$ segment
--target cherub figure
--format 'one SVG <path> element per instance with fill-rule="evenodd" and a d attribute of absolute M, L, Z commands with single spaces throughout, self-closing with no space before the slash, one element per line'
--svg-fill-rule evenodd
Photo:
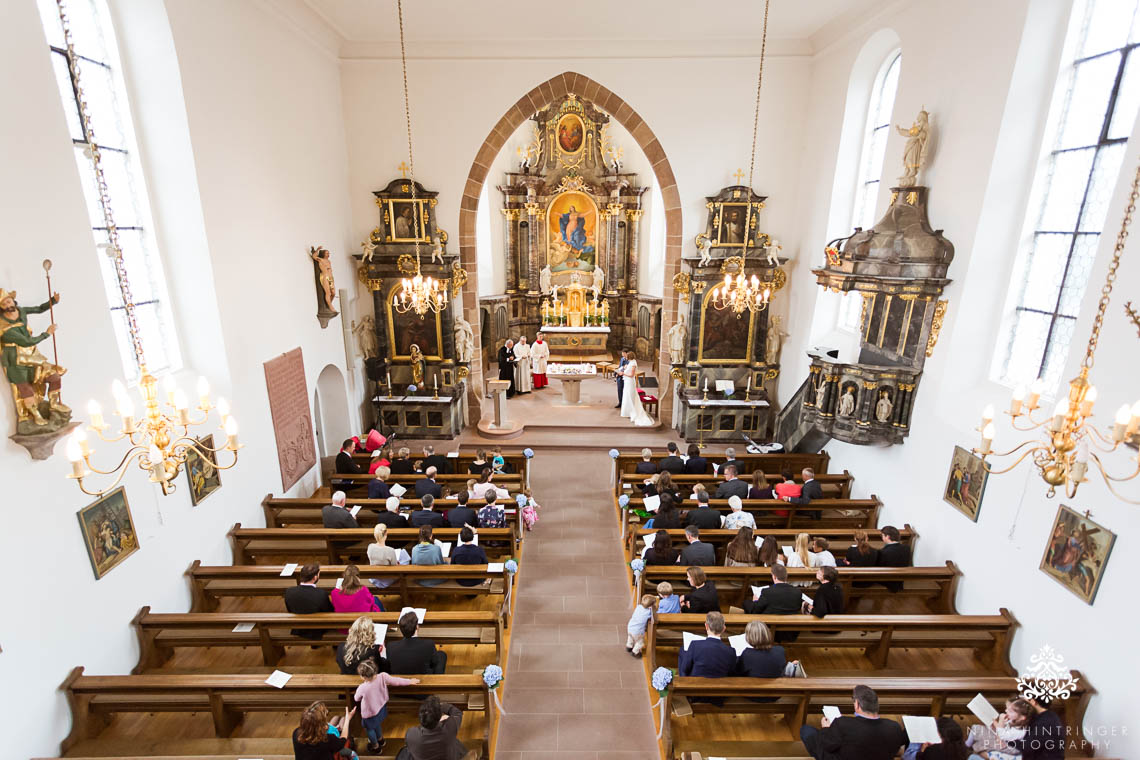
<path fill-rule="evenodd" d="M 712 258 L 711 247 L 711 242 L 707 235 L 703 234 L 696 235 L 696 245 L 701 255 L 699 266 L 708 266 L 711 262 Z"/>
<path fill-rule="evenodd" d="M 377 246 L 372 240 L 370 234 L 361 244 L 363 252 L 361 261 L 369 262 L 373 259 Z"/>
<path fill-rule="evenodd" d="M 431 261 L 434 263 L 444 264 L 442 245 L 440 238 L 438 234 L 433 237 L 433 247 L 431 257 Z"/>
<path fill-rule="evenodd" d="M 782 250 L 782 246 L 778 240 L 773 238 L 769 238 L 764 247 L 765 255 L 767 264 L 777 268 L 780 264 L 778 252 Z"/>

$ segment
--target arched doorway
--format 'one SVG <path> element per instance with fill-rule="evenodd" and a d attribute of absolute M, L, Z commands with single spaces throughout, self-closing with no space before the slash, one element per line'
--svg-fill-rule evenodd
<path fill-rule="evenodd" d="M 672 285 L 672 278 L 680 272 L 682 237 L 682 211 L 675 177 L 663 148 L 653 132 L 637 112 L 622 99 L 594 80 L 575 72 L 564 72 L 538 85 L 512 105 L 490 132 L 477 153 L 470 169 L 460 206 L 459 227 L 460 263 L 469 274 L 469 285 L 463 289 L 462 306 L 464 318 L 476 325 L 479 319 L 476 235 L 476 222 L 481 192 L 492 162 L 507 140 L 522 123 L 550 103 L 572 93 L 591 101 L 604 110 L 629 131 L 650 161 L 662 196 L 665 215 L 664 283 L 662 312 L 664 321 L 670 325 L 677 317 L 677 298 Z M 476 425 L 482 414 L 483 366 L 471 365 L 468 389 L 469 424 Z M 667 346 L 660 346 L 660 360 L 657 370 L 662 386 L 659 418 L 665 422 L 672 419 L 673 393 L 664 391 L 665 379 L 670 373 Z M 480 334 L 475 354 L 482 355 L 483 348 Z"/>
<path fill-rule="evenodd" d="M 352 426 L 349 416 L 349 408 L 344 376 L 339 368 L 330 364 L 323 369 L 318 377 L 314 399 L 314 418 L 316 422 L 318 445 L 322 456 L 332 456 L 338 451 L 343 440 L 353 435 Z"/>

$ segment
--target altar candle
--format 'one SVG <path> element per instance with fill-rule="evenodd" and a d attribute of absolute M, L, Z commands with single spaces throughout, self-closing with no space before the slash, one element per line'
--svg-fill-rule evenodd
<path fill-rule="evenodd" d="M 438 388 L 438 375 L 433 376 L 433 390 L 437 390 Z"/>
<path fill-rule="evenodd" d="M 750 392 L 751 382 L 751 374 L 749 374 L 747 378 L 746 387 L 746 393 Z"/>
<path fill-rule="evenodd" d="M 708 391 L 708 380 L 707 375 L 704 380 L 704 387 L 703 389 L 706 394 Z"/>
<path fill-rule="evenodd" d="M 386 372 L 386 381 L 388 389 L 388 396 L 391 397 L 392 395 L 392 386 L 390 376 L 390 370 Z"/>

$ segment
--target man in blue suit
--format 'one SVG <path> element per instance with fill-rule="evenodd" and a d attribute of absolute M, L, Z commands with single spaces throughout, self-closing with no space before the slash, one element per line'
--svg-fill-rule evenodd
<path fill-rule="evenodd" d="M 693 641 L 688 648 L 681 651 L 679 659 L 679 672 L 681 676 L 706 677 L 712 678 L 727 677 L 733 674 L 736 662 L 736 654 L 732 647 L 720 638 L 725 633 L 725 622 L 723 614 L 718 611 L 711 611 L 706 614 L 706 639 Z"/>
<path fill-rule="evenodd" d="M 621 357 L 615 376 L 617 384 L 617 391 L 618 403 L 614 408 L 620 408 L 622 403 L 623 385 L 624 378 L 621 372 L 624 367 L 628 362 L 627 351 L 623 349 L 620 351 Z"/>

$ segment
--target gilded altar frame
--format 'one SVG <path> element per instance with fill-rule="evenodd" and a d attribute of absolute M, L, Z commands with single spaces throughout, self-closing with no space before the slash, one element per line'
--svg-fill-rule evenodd
<path fill-rule="evenodd" d="M 752 362 L 756 323 L 756 317 L 751 311 L 747 312 L 747 317 L 741 315 L 738 319 L 748 319 L 748 334 L 745 346 L 745 356 L 726 358 L 705 358 L 704 352 L 705 335 L 707 331 L 707 325 L 706 318 L 711 308 L 715 311 L 715 307 L 710 306 L 715 288 L 707 289 L 702 299 L 700 329 L 698 344 L 697 360 L 701 365 L 710 366 L 723 366 L 748 364 Z"/>
<path fill-rule="evenodd" d="M 428 233 L 429 226 L 428 221 L 429 210 L 434 204 L 434 199 L 387 198 L 386 219 L 391 236 L 386 242 L 405 243 L 413 243 L 418 242 L 431 244 L 431 240 Z M 414 236 L 406 238 L 397 237 L 395 232 L 396 204 L 415 204 L 414 216 L 417 229 L 421 231 L 422 236 L 418 238 Z"/>
<path fill-rule="evenodd" d="M 410 353 L 400 353 L 395 338 L 395 320 L 407 316 L 398 314 L 394 309 L 392 303 L 393 298 L 400 288 L 398 281 L 388 289 L 385 301 L 385 307 L 387 314 L 386 324 L 388 341 L 392 358 L 398 360 L 411 360 Z M 442 320 L 440 312 L 435 312 L 431 315 L 435 325 L 436 353 L 424 354 L 426 360 L 442 361 L 443 340 L 442 329 Z M 427 315 L 423 319 L 428 319 Z"/>
<path fill-rule="evenodd" d="M 757 236 L 758 222 L 758 215 L 765 205 L 763 201 L 754 201 L 750 203 L 746 201 L 717 201 L 714 205 L 714 223 L 712 232 L 715 233 L 710 242 L 710 247 L 743 248 L 747 239 L 749 248 L 757 247 L 759 241 Z M 748 228 L 743 230 L 743 240 L 736 242 L 726 242 L 721 239 L 726 210 L 735 210 L 741 214 L 741 223 L 745 224 L 749 217 L 749 205 L 752 205 L 751 218 L 747 223 Z"/>

